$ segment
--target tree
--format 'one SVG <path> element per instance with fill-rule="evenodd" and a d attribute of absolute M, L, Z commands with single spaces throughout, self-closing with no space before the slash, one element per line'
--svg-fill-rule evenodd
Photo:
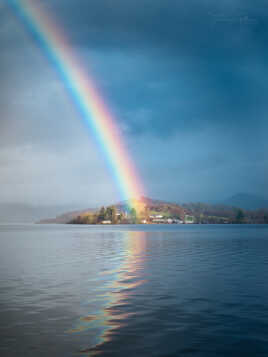
<path fill-rule="evenodd" d="M 131 222 L 131 223 L 136 224 L 137 222 L 137 214 L 135 208 L 131 208 L 130 212 Z"/>
<path fill-rule="evenodd" d="M 98 222 L 103 222 L 101 221 L 105 220 L 106 211 L 104 207 L 101 207 L 101 208 L 98 215 Z"/>
<path fill-rule="evenodd" d="M 236 216 L 236 223 L 240 223 L 239 224 L 243 223 L 245 216 L 245 215 L 242 209 L 238 209 Z"/>
<path fill-rule="evenodd" d="M 110 220 L 113 224 L 117 223 L 116 208 L 113 206 L 109 206 L 108 208 L 107 206 L 105 217 L 106 220 Z"/>
<path fill-rule="evenodd" d="M 119 223 L 118 222 L 117 215 L 117 211 L 115 207 L 113 206 L 110 207 L 111 211 L 111 220 L 113 224 Z"/>

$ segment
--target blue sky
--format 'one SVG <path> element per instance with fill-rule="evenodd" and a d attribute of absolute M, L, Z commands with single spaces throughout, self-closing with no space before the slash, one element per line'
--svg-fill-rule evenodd
<path fill-rule="evenodd" d="M 73 50 L 81 60 L 86 70 L 91 72 L 104 99 L 115 116 L 128 145 L 128 149 L 137 167 L 145 187 L 147 196 L 171 201 L 207 201 L 222 200 L 238 192 L 252 193 L 267 197 L 267 166 L 268 92 L 267 57 L 268 10 L 264 1 L 220 1 L 195 1 L 147 0 L 137 1 L 71 0 L 45 1 L 37 0 L 55 20 L 70 41 Z M 118 200 L 118 191 L 93 136 L 84 126 L 55 70 L 10 9 L 2 4 L 0 8 L 0 92 L 0 195 L 3 202 L 22 202 L 40 204 L 96 205 Z"/>

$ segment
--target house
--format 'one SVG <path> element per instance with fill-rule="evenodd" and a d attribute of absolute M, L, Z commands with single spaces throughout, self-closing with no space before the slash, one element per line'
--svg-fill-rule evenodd
<path fill-rule="evenodd" d="M 182 220 L 178 219 L 174 218 L 176 219 L 173 219 L 173 223 L 178 224 L 183 224 L 184 222 Z"/>
<path fill-rule="evenodd" d="M 161 219 L 164 217 L 161 215 L 150 215 L 150 218 L 153 219 Z"/>
<path fill-rule="evenodd" d="M 159 218 L 153 218 L 152 221 L 154 223 L 167 223 L 166 220 L 167 219 Z"/>
<path fill-rule="evenodd" d="M 100 223 L 105 224 L 111 224 L 112 223 L 111 220 L 104 220 Z"/>
<path fill-rule="evenodd" d="M 194 216 L 189 215 L 185 215 L 184 223 L 187 224 L 193 224 L 194 222 Z"/>

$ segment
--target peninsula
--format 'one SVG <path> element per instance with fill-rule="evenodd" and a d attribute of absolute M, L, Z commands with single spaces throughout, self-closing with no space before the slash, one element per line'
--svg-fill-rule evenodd
<path fill-rule="evenodd" d="M 135 208 L 131 208 L 127 202 L 122 202 L 112 205 L 95 209 L 87 209 L 79 211 L 68 212 L 55 218 L 43 220 L 37 223 L 52 223 L 75 224 L 101 224 L 105 225 L 114 224 L 240 224 L 244 223 L 251 224 L 268 224 L 268 208 L 263 208 L 252 210 L 248 210 L 237 207 L 220 204 L 194 203 L 188 203 L 180 204 L 143 197 L 140 199 L 136 200 Z"/>

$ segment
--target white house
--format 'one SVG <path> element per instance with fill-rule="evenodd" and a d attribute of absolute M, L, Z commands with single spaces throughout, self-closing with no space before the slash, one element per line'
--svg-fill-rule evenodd
<path fill-rule="evenodd" d="M 185 224 L 193 224 L 194 222 L 194 216 L 186 215 L 185 214 L 185 219 L 184 220 Z"/>
<path fill-rule="evenodd" d="M 105 224 L 111 224 L 112 223 L 111 220 L 104 220 L 100 223 Z"/>

